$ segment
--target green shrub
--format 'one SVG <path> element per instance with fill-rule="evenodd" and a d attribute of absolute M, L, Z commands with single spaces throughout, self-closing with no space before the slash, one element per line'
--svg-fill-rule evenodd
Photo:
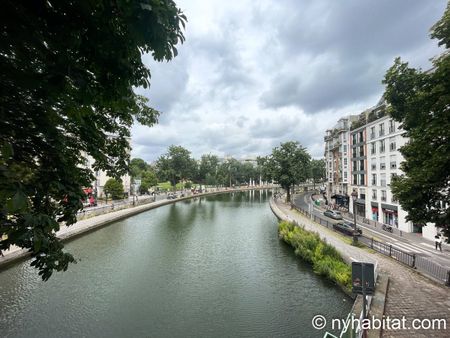
<path fill-rule="evenodd" d="M 350 266 L 346 264 L 337 250 L 325 241 L 320 239 L 320 237 L 317 233 L 308 231 L 301 227 L 296 226 L 292 223 L 285 221 L 279 222 L 279 237 L 292 246 L 295 250 L 295 254 L 299 256 L 304 260 L 312 264 L 314 272 L 335 282 L 349 291 L 351 288 L 351 270 Z"/>

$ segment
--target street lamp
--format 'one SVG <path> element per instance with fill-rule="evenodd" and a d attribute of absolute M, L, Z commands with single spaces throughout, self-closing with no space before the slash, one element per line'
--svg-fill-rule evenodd
<path fill-rule="evenodd" d="M 351 195 L 353 203 L 353 207 L 354 223 L 353 243 L 353 245 L 356 245 L 358 241 L 357 234 L 356 215 L 356 200 L 358 196 L 356 189 L 353 189 L 353 191 Z"/>

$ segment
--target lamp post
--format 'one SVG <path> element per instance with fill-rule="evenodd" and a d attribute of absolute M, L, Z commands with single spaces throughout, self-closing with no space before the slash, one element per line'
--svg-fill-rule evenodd
<path fill-rule="evenodd" d="M 353 189 L 353 191 L 351 195 L 353 203 L 353 207 L 354 223 L 353 243 L 353 245 L 356 245 L 358 241 L 357 234 L 356 236 L 357 231 L 356 218 L 356 200 L 358 195 L 356 189 Z"/>

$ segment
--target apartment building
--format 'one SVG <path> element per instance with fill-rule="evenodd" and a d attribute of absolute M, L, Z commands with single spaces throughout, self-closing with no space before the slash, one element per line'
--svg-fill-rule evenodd
<path fill-rule="evenodd" d="M 352 124 L 350 134 L 350 141 L 352 149 L 351 158 L 352 165 L 351 169 L 352 181 L 351 191 L 357 191 L 357 197 L 355 201 L 355 210 L 357 215 L 386 224 L 390 225 L 404 232 L 415 232 L 419 231 L 411 222 L 406 220 L 407 213 L 401 207 L 398 201 L 394 197 L 390 188 L 390 183 L 393 176 L 401 174 L 399 167 L 403 159 L 399 149 L 407 140 L 398 124 L 386 112 L 386 104 L 382 98 L 374 107 L 361 113 L 358 121 Z M 350 210 L 353 210 L 353 201 L 350 201 Z"/>
<path fill-rule="evenodd" d="M 350 154 L 349 135 L 351 123 L 357 119 L 357 116 L 348 116 L 339 119 L 336 125 L 331 129 L 327 130 L 324 138 L 325 144 L 325 151 L 324 155 L 326 164 L 326 175 L 327 179 L 326 192 L 327 201 L 330 203 L 334 203 L 348 208 L 350 173 Z"/>
<path fill-rule="evenodd" d="M 105 198 L 104 189 L 104 185 L 110 178 L 104 170 L 98 170 L 93 172 L 95 177 L 91 187 L 93 194 L 99 198 Z M 121 177 L 122 184 L 124 189 L 124 193 L 129 196 L 131 195 L 131 178 L 129 174 L 126 174 Z M 90 156 L 86 155 L 86 153 L 82 154 L 85 159 L 85 167 L 93 169 L 94 159 Z"/>

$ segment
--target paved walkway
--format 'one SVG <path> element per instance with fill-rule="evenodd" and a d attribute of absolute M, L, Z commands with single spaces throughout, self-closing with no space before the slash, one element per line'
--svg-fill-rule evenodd
<path fill-rule="evenodd" d="M 446 338 L 450 337 L 450 288 L 438 284 L 421 275 L 415 271 L 387 257 L 377 253 L 371 252 L 367 249 L 358 248 L 350 245 L 344 239 L 345 237 L 310 220 L 278 199 L 274 206 L 274 212 L 279 214 L 282 218 L 297 222 L 309 230 L 315 231 L 324 239 L 340 251 L 346 261 L 364 261 L 378 264 L 378 271 L 389 276 L 390 280 L 385 307 L 385 315 L 392 319 L 397 318 L 401 320 L 404 315 L 406 319 L 406 326 L 410 328 L 399 330 L 382 330 L 382 337 L 411 337 L 418 338 L 439 337 Z M 411 328 L 412 320 L 417 319 L 446 319 L 447 329 L 433 330 L 415 330 Z"/>

